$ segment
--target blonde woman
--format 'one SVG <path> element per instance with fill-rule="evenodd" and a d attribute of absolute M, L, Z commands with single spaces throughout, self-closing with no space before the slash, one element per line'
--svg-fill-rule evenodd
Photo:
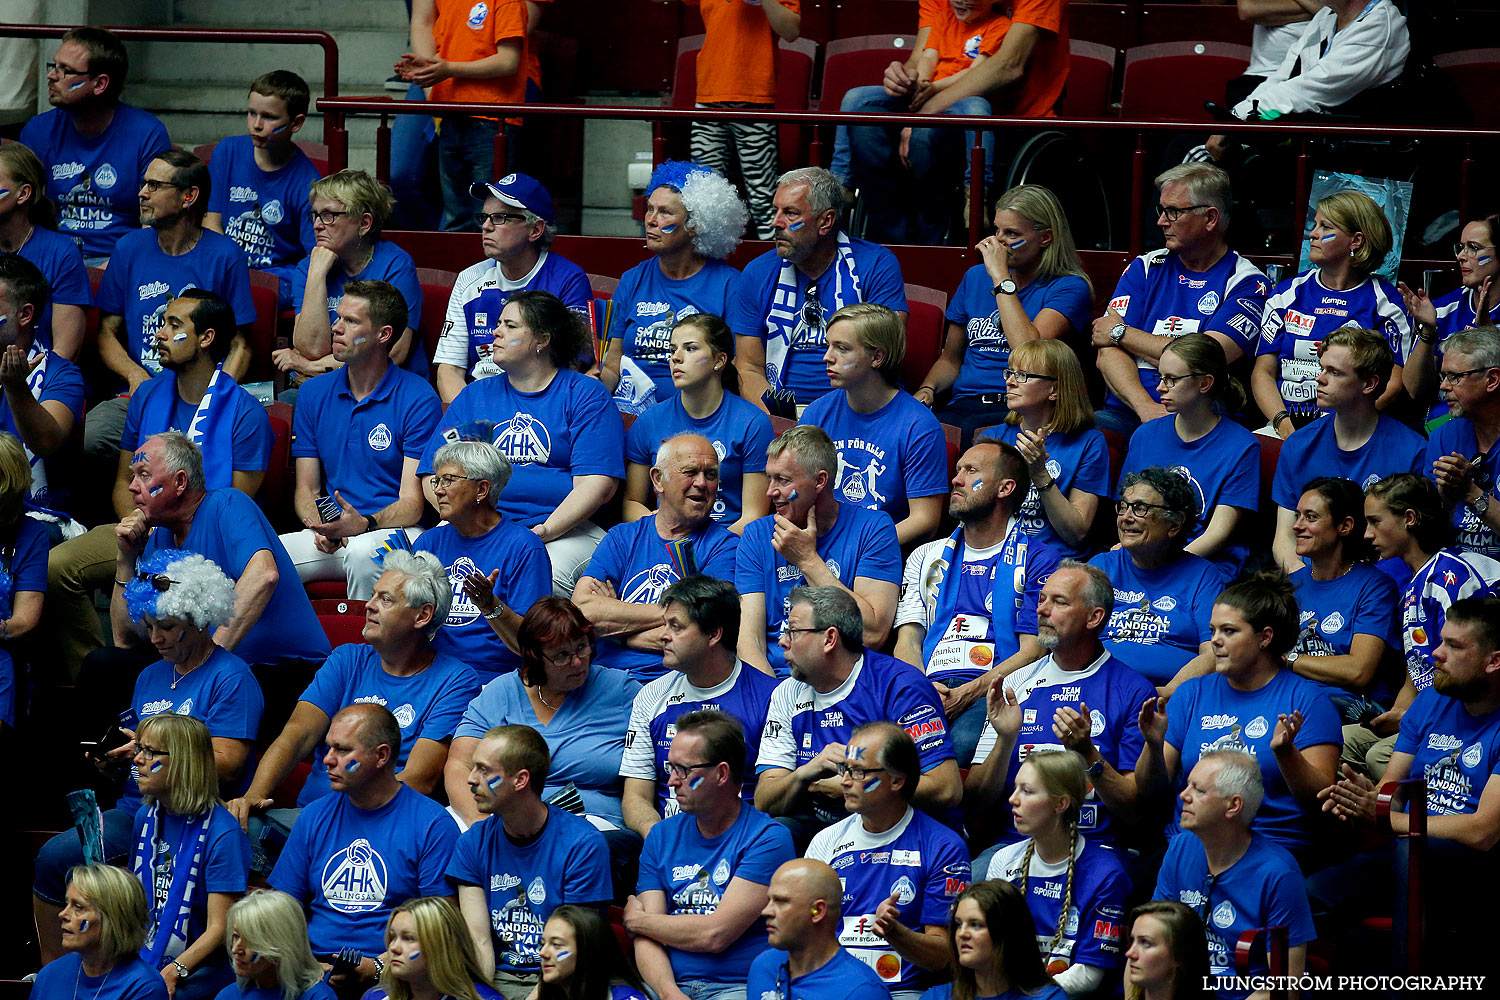
<path fill-rule="evenodd" d="M 31 994 L 37 998 L 88 998 L 92 1000 L 166 1000 L 169 996 L 163 977 L 137 955 L 146 936 L 146 898 L 141 883 L 124 870 L 112 866 L 95 864 L 75 867 L 69 872 L 65 904 L 60 912 L 62 955 L 38 972 Z"/>
<path fill-rule="evenodd" d="M 49 302 L 34 325 L 37 343 L 71 360 L 76 360 L 85 335 L 85 311 L 93 305 L 93 293 L 83 256 L 74 240 L 58 232 L 55 207 L 46 194 L 46 171 L 38 156 L 24 144 L 12 143 L 0 146 L 0 253 L 20 255 L 40 269 L 48 284 Z"/>
<path fill-rule="evenodd" d="M 1006 372 L 1013 348 L 1029 341 L 1058 339 L 1090 328 L 1093 293 L 1061 205 L 1049 189 L 1036 185 L 1022 185 L 1005 192 L 997 202 L 994 219 L 996 234 L 976 244 L 982 262 L 967 270 L 947 309 L 947 331 L 942 353 L 914 393 L 916 400 L 936 409 L 944 421 L 964 430 L 964 447 L 973 428 L 997 423 L 1006 416 Z"/>
<path fill-rule="evenodd" d="M 1206 941 L 1202 921 L 1190 907 L 1176 900 L 1157 900 L 1137 906 L 1130 913 L 1123 940 L 1128 942 L 1124 979 L 1126 1000 L 1187 1000 L 1203 996 L 1203 983 L 1210 971 Z"/>
<path fill-rule="evenodd" d="M 503 1000 L 502 995 L 489 984 L 490 973 L 481 967 L 472 938 L 457 907 L 446 897 L 429 896 L 412 899 L 397 907 L 389 919 L 385 936 L 387 961 L 377 987 L 366 994 L 363 1000 Z"/>
<path fill-rule="evenodd" d="M 147 935 L 139 955 L 159 973 L 175 1000 L 213 998 L 235 978 L 223 948 L 229 907 L 246 891 L 251 852 L 246 834 L 218 799 L 218 778 L 212 741 L 206 724 L 190 715 L 158 714 L 143 721 L 136 734 L 134 759 L 138 788 L 146 803 L 135 816 L 136 835 L 131 868 L 147 892 Z"/>
<path fill-rule="evenodd" d="M 1042 958 L 1055 981 L 1070 997 L 1088 995 L 1117 976 L 1121 964 L 1120 923 L 1130 883 L 1125 869 L 1112 851 L 1089 841 L 1078 832 L 1079 815 L 1088 789 L 1083 759 L 1073 751 L 1035 751 L 1019 769 L 1010 802 L 1015 828 L 1028 839 L 1002 848 L 992 857 L 986 876 L 1020 885 L 1040 940 L 1046 943 Z"/>
<path fill-rule="evenodd" d="M 311 952 L 303 906 L 290 896 L 274 890 L 258 889 L 233 904 L 228 910 L 226 947 L 236 981 L 223 989 L 215 1000 L 335 1000 L 334 990 L 323 981 L 324 969 Z"/>
<path fill-rule="evenodd" d="M 11 434 L 0 432 L 0 731 L 15 725 L 16 674 L 9 643 L 31 632 L 40 621 L 47 584 L 47 567 L 49 544 L 46 524 L 25 515 L 23 507 L 32 483 L 27 455 L 19 440 Z"/>
<path fill-rule="evenodd" d="M 272 358 L 280 370 L 294 373 L 293 384 L 340 366 L 332 356 L 332 324 L 338 320 L 337 306 L 346 283 L 354 279 L 386 281 L 399 291 L 407 306 L 407 323 L 389 348 L 392 361 L 426 378 L 428 371 L 427 358 L 413 330 L 422 313 L 423 299 L 414 261 L 407 252 L 380 236 L 395 203 L 387 189 L 364 171 L 347 169 L 315 181 L 310 188 L 311 213 L 316 245 L 291 276 L 291 306 L 297 310 L 292 347 L 275 351 Z"/>
<path fill-rule="evenodd" d="M 1082 558 L 1100 498 L 1109 494 L 1111 485 L 1108 447 L 1102 432 L 1093 427 L 1093 413 L 1080 363 L 1072 349 L 1059 340 L 1032 340 L 1014 347 L 1005 374 L 1005 401 L 1010 410 L 1002 424 L 976 431 L 976 439 L 988 437 L 1015 446 L 1026 460 L 1031 482 L 1020 512 L 1023 530 L 1040 538 L 1066 558 Z"/>

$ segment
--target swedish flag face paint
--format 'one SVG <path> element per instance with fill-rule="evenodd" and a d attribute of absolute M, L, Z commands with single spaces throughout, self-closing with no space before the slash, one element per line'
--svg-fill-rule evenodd
<path fill-rule="evenodd" d="M 704 776 L 697 776 L 689 780 L 688 785 L 691 790 L 697 790 L 703 783 L 705 779 Z"/>

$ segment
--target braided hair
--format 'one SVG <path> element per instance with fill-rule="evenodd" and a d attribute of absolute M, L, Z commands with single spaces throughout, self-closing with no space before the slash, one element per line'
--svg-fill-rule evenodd
<path fill-rule="evenodd" d="M 1043 957 L 1044 963 L 1064 939 L 1068 914 L 1073 905 L 1081 804 L 1087 792 L 1088 786 L 1083 760 L 1077 753 L 1067 750 L 1035 751 L 1028 755 L 1023 766 L 1031 766 L 1048 795 L 1054 798 L 1067 798 L 1068 806 L 1059 820 L 1069 830 L 1069 845 L 1064 893 L 1054 934 L 1047 944 Z M 1027 841 L 1021 864 L 1023 897 L 1029 900 L 1029 868 L 1035 849 L 1035 838 Z"/>

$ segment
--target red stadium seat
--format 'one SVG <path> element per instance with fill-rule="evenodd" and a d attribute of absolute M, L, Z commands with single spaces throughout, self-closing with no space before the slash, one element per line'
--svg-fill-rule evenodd
<path fill-rule="evenodd" d="M 944 432 L 948 465 L 948 476 L 950 481 L 955 474 L 957 458 L 959 457 L 962 434 L 960 427 L 942 422 L 941 426 Z"/>
<path fill-rule="evenodd" d="M 589 273 L 587 276 L 595 299 L 604 300 L 611 298 L 619 283 L 619 278 L 606 275 Z"/>
<path fill-rule="evenodd" d="M 297 798 L 312 768 L 310 760 L 304 760 L 297 763 L 282 781 L 272 792 L 270 796 L 274 803 L 273 808 L 295 808 Z"/>
<path fill-rule="evenodd" d="M 810 38 L 800 38 L 793 42 L 779 41 L 777 51 L 777 90 L 775 107 L 780 110 L 807 110 L 810 105 L 813 70 L 816 61 L 817 43 Z M 671 91 L 666 105 L 673 108 L 693 108 L 696 103 L 696 61 L 706 35 L 693 35 L 679 39 Z M 782 126 L 779 131 L 779 151 L 783 169 L 789 169 L 803 161 L 797 154 L 800 148 L 800 130 L 798 126 Z"/>
<path fill-rule="evenodd" d="M 362 630 L 365 618 L 365 602 L 345 599 L 321 599 L 312 601 L 313 608 L 332 646 L 362 642 Z"/>
<path fill-rule="evenodd" d="M 844 95 L 855 86 L 880 85 L 886 67 L 893 61 L 906 61 L 915 43 L 915 35 L 883 34 L 843 38 L 830 41 L 826 47 L 820 95 L 815 108 L 822 111 L 838 111 Z"/>
<path fill-rule="evenodd" d="M 310 600 L 347 600 L 347 582 L 343 580 L 322 580 L 306 583 L 304 588 Z"/>
<path fill-rule="evenodd" d="M 263 272 L 251 269 L 249 274 L 256 319 L 251 327 L 249 344 L 250 358 L 245 380 L 250 382 L 273 381 L 277 373 L 272 358 L 272 352 L 276 349 L 280 314 L 279 299 L 279 279 Z"/>
<path fill-rule="evenodd" d="M 1460 95 L 1464 96 L 1472 113 L 1474 125 L 1485 128 L 1500 128 L 1500 106 L 1493 98 L 1494 83 L 1500 76 L 1500 47 L 1453 52 L 1435 56 L 1434 62 L 1449 78 Z"/>
<path fill-rule="evenodd" d="M 1096 119 L 1113 116 L 1112 104 L 1118 51 L 1112 46 L 1071 38 L 1068 77 L 1058 110 L 1061 117 Z"/>
<path fill-rule="evenodd" d="M 1125 51 L 1120 116 L 1128 120 L 1153 120 L 1207 122 L 1211 120 L 1204 107 L 1205 100 L 1223 104 L 1225 83 L 1243 74 L 1249 63 L 1249 46 L 1220 42 L 1200 42 L 1184 41 L 1138 46 Z"/>
<path fill-rule="evenodd" d="M 906 326 L 906 351 L 902 367 L 903 377 L 909 390 L 920 385 L 941 352 L 946 324 L 944 313 L 948 298 L 947 294 L 939 290 L 907 283 L 906 288 L 909 310 L 909 316 Z"/>
<path fill-rule="evenodd" d="M 422 314 L 412 326 L 422 339 L 430 362 L 434 358 L 437 345 L 443 331 L 449 299 L 458 276 L 456 272 L 431 268 L 419 267 L 417 273 L 423 294 L 423 307 Z"/>
<path fill-rule="evenodd" d="M 290 446 L 294 407 L 278 400 L 267 407 L 273 435 L 273 446 L 268 466 L 256 498 L 267 517 L 278 530 L 291 527 L 291 491 L 293 482 L 290 459 Z"/>

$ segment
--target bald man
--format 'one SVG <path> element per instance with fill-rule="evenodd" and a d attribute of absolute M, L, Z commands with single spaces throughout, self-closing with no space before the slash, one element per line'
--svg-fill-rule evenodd
<path fill-rule="evenodd" d="M 642 685 L 667 673 L 662 661 L 664 626 L 658 601 L 667 587 L 679 579 L 698 574 L 733 581 L 739 537 L 711 519 L 718 494 L 719 458 L 712 444 L 701 435 L 681 434 L 662 442 L 649 475 L 659 500 L 657 512 L 611 529 L 600 543 L 571 597 L 605 641 L 599 643 L 596 663 L 628 671 Z"/>
<path fill-rule="evenodd" d="M 839 943 L 842 885 L 837 873 L 823 861 L 796 858 L 779 866 L 768 887 L 764 916 L 771 948 L 754 959 L 749 973 L 746 993 L 750 999 L 773 996 L 783 1000 L 889 1000 L 890 995 L 877 972 L 842 949 Z"/>
<path fill-rule="evenodd" d="M 384 928 L 393 908 L 410 898 L 429 895 L 453 896 L 444 874 L 460 831 L 442 806 L 396 779 L 396 757 L 401 745 L 401 730 L 396 718 L 385 706 L 363 702 L 344 708 L 333 717 L 326 736 L 325 764 L 331 792 L 304 807 L 268 880 L 270 885 L 304 903 L 309 910 L 308 935 L 314 952 L 327 968 L 338 951 L 352 947 L 367 956 L 347 981 L 334 984 L 347 992 L 374 986 L 384 966 L 378 957 L 385 951 Z"/>

